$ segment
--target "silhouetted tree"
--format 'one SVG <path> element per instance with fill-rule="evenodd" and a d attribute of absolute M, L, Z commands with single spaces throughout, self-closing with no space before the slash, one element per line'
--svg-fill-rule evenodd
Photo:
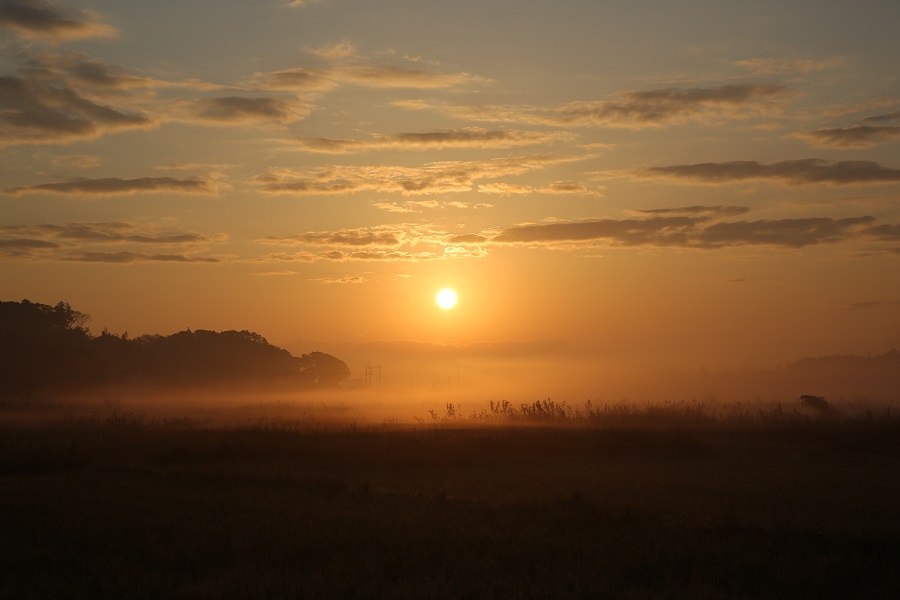
<path fill-rule="evenodd" d="M 350 376 L 350 369 L 344 362 L 331 355 L 320 352 L 313 352 L 301 355 L 297 361 L 300 373 L 309 384 L 321 387 L 335 387 Z"/>
<path fill-rule="evenodd" d="M 64 302 L 51 306 L 24 300 L 20 302 L 0 302 L 0 380 L 3 393 L 27 397 L 38 388 L 70 381 L 83 381 L 90 376 L 85 352 L 91 338 L 85 324 L 90 318 Z"/>
<path fill-rule="evenodd" d="M 350 375 L 348 365 L 334 357 L 318 351 L 295 358 L 288 351 L 270 344 L 258 333 L 246 331 L 185 330 L 168 336 L 146 335 L 131 340 L 126 334 L 118 336 L 105 330 L 98 337 L 91 337 L 86 325 L 89 317 L 63 302 L 51 306 L 24 301 L 0 303 L 0 395 L 28 398 L 36 389 L 97 383 L 135 381 L 168 384 L 201 384 L 244 381 L 276 381 L 305 386 L 332 387 Z"/>

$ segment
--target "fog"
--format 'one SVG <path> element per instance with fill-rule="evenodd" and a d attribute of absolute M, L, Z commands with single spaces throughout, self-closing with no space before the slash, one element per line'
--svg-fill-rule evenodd
<path fill-rule="evenodd" d="M 894 351 L 875 357 L 834 357 L 802 360 L 787 366 L 760 370 L 708 371 L 702 369 L 676 371 L 649 370 L 623 362 L 539 356 L 499 357 L 468 356 L 438 357 L 383 356 L 384 360 L 353 364 L 351 377 L 339 389 L 307 390 L 262 383 L 223 384 L 189 387 L 163 387 L 144 384 L 105 385 L 79 390 L 49 390 L 27 404 L 36 410 L 25 410 L 25 404 L 4 418 L 37 422 L 48 418 L 185 419 L 193 426 L 266 426 L 338 427 L 358 425 L 423 426 L 446 420 L 449 405 L 458 422 L 476 424 L 485 422 L 471 417 L 489 411 L 490 403 L 509 402 L 516 407 L 548 399 L 574 408 L 583 407 L 588 400 L 596 407 L 612 404 L 640 407 L 677 403 L 701 404 L 711 411 L 741 404 L 745 406 L 782 404 L 794 408 L 801 394 L 821 395 L 836 406 L 852 411 L 867 406 L 891 406 L 900 402 L 900 355 Z"/>

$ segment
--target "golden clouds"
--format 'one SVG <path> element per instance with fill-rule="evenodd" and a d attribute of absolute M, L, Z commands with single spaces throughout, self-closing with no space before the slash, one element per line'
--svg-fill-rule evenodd
<path fill-rule="evenodd" d="M 71 10 L 68 14 L 55 4 L 44 0 L 1 0 L 0 5 L 0 26 L 12 29 L 24 37 L 35 38 L 52 42 L 83 38 L 104 37 L 116 35 L 116 30 L 98 20 L 95 14 L 85 11 L 75 12 Z"/>
<path fill-rule="evenodd" d="M 218 175 L 212 174 L 208 176 L 180 179 L 169 177 L 146 177 L 130 179 L 108 178 L 89 179 L 84 178 L 66 182 L 60 182 L 10 188 L 2 190 L 3 194 L 16 195 L 46 193 L 65 195 L 94 196 L 124 195 L 154 193 L 199 194 L 216 194 L 220 191 L 229 187 Z"/>
<path fill-rule="evenodd" d="M 462 118 L 486 122 L 514 122 L 562 127 L 584 127 L 593 126 L 636 129 L 664 126 L 692 121 L 701 122 L 715 122 L 722 119 L 745 119 L 752 116 L 778 114 L 783 103 L 792 93 L 788 87 L 777 84 L 752 83 L 690 88 L 668 88 L 622 92 L 607 100 L 576 101 L 549 107 L 509 105 L 462 105 L 450 106 L 417 101 L 397 102 L 395 106 L 414 110 L 435 109 Z"/>
<path fill-rule="evenodd" d="M 377 165 L 358 166 L 352 165 L 335 165 L 309 170 L 274 169 L 253 179 L 264 193 L 273 194 L 316 195 L 348 194 L 362 191 L 393 192 L 409 195 L 450 193 L 471 191 L 478 180 L 517 175 L 554 165 L 583 160 L 586 156 L 540 154 L 507 157 L 483 161 L 447 161 L 428 163 L 420 167 Z"/>
<path fill-rule="evenodd" d="M 225 243 L 228 238 L 223 234 L 204 234 L 193 231 L 165 229 L 153 223 L 101 222 L 75 223 L 0 226 L 0 256 L 7 258 L 38 260 L 58 260 L 76 262 L 126 263 L 143 262 L 216 263 L 221 259 L 203 254 L 211 245 Z"/>
<path fill-rule="evenodd" d="M 652 167 L 636 173 L 637 178 L 682 180 L 706 183 L 721 183 L 747 181 L 770 181 L 791 185 L 825 184 L 836 185 L 868 185 L 900 182 L 900 170 L 884 166 L 871 161 L 827 161 L 820 159 L 810 158 L 806 159 L 788 160 L 765 164 L 754 161 L 735 161 L 716 163 L 703 163 Z"/>
<path fill-rule="evenodd" d="M 494 148 L 498 149 L 558 142 L 571 140 L 574 136 L 566 132 L 545 132 L 490 129 L 475 127 L 468 128 L 382 135 L 374 135 L 368 140 L 354 140 L 323 138 L 300 138 L 295 141 L 286 140 L 285 144 L 294 149 L 310 152 L 332 154 L 343 154 L 376 150 L 398 150 L 411 149 L 416 150 L 466 148 Z"/>

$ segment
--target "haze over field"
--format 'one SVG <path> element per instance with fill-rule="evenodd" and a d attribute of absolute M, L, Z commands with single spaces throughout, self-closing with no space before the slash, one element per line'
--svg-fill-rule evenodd
<path fill-rule="evenodd" d="M 846 380 L 825 362 L 792 379 L 773 370 L 804 357 L 836 355 L 881 356 L 900 345 L 900 85 L 897 72 L 899 5 L 893 0 L 773 2 L 461 1 L 450 3 L 347 0 L 293 1 L 0 0 L 0 300 L 67 303 L 90 315 L 92 333 L 170 334 L 187 329 L 254 331 L 295 355 L 322 350 L 346 361 L 356 382 L 419 390 L 566 398 L 629 397 L 830 394 L 888 396 L 895 380 L 873 379 L 865 368 Z M 440 288 L 456 290 L 457 304 L 443 309 L 434 299 Z M 744 368 L 767 371 L 744 379 L 715 375 Z"/>

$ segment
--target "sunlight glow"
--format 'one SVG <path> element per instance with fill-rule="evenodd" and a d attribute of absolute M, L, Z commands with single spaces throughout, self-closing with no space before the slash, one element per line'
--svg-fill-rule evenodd
<path fill-rule="evenodd" d="M 439 306 L 444 309 L 451 309 L 457 304 L 457 295 L 452 289 L 446 288 L 439 291 L 436 296 L 436 301 Z"/>

